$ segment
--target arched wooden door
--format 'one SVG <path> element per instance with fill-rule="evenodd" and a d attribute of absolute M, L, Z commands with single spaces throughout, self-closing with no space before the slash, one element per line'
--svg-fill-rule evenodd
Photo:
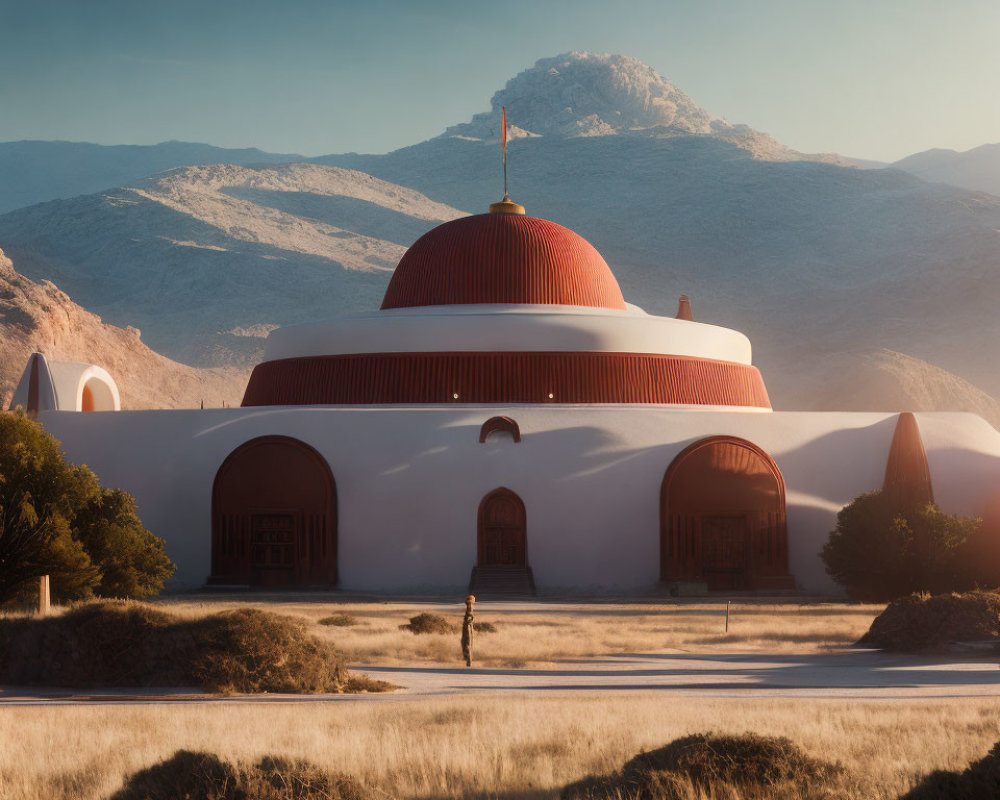
<path fill-rule="evenodd" d="M 333 477 L 324 459 L 312 448 L 294 438 L 271 436 L 251 440 L 235 450 L 220 467 L 213 486 L 212 569 L 209 583 L 281 588 L 334 585 L 337 580 L 337 521 L 336 492 Z"/>
<path fill-rule="evenodd" d="M 480 503 L 478 515 L 478 566 L 526 566 L 526 517 L 524 503 L 515 493 L 505 488 L 499 488 L 486 495 Z"/>
<path fill-rule="evenodd" d="M 782 476 L 774 461 L 760 448 L 742 439 L 721 436 L 701 440 L 688 447 L 675 458 L 666 472 L 661 489 L 661 579 L 665 581 L 704 581 L 710 590 L 775 589 L 793 588 L 793 582 L 788 575 L 788 560 L 784 484 Z"/>

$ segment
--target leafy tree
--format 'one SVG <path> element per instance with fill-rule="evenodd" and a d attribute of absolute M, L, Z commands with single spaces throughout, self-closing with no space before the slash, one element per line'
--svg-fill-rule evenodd
<path fill-rule="evenodd" d="M 838 513 L 837 523 L 821 553 L 828 573 L 845 588 L 851 598 L 870 601 L 885 601 L 920 591 L 938 593 L 971 589 L 977 582 L 977 575 L 969 568 L 967 548 L 978 532 L 980 520 L 945 513 L 933 504 L 901 509 L 894 507 L 879 489 L 859 496 Z"/>
<path fill-rule="evenodd" d="M 164 551 L 164 542 L 143 527 L 136 513 L 134 497 L 120 489 L 99 489 L 77 512 L 74 518 L 74 529 L 87 554 L 100 568 L 101 573 L 94 592 L 102 597 L 145 597 L 160 591 L 166 578 L 173 574 L 174 568 Z"/>
<path fill-rule="evenodd" d="M 31 589 L 31 581 L 44 574 L 51 575 L 53 596 L 61 600 L 84 598 L 93 595 L 142 597 L 159 591 L 173 569 L 163 550 L 163 543 L 144 528 L 135 513 L 135 502 L 126 492 L 102 489 L 95 475 L 88 468 L 67 462 L 57 440 L 19 410 L 0 413 L 0 603 Z"/>

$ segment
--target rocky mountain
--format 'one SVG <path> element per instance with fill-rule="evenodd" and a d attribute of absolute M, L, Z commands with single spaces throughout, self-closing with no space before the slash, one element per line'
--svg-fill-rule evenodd
<path fill-rule="evenodd" d="M 102 322 L 100 318 L 77 305 L 50 281 L 35 283 L 16 272 L 10 259 L 0 250 L 0 407 L 6 408 L 31 353 L 39 350 L 51 359 L 95 363 L 107 369 L 115 379 L 120 391 L 124 409 L 198 407 L 203 401 L 206 407 L 239 404 L 249 374 L 243 369 L 198 369 L 172 361 L 152 351 L 141 341 L 139 329 L 131 328 L 122 329 Z"/>
<path fill-rule="evenodd" d="M 104 146 L 89 143 L 57 141 L 17 141 L 0 143 L 0 213 L 54 199 L 68 198 L 138 181 L 161 171 L 179 166 L 220 163 L 245 164 L 282 163 L 303 160 L 301 156 L 269 153 L 253 148 L 241 149 L 221 148 L 203 144 L 172 141 L 149 146 L 128 145 Z"/>
<path fill-rule="evenodd" d="M 54 280 L 79 302 L 117 325 L 138 324 L 151 346 L 173 358 L 200 365 L 247 365 L 256 361 L 263 338 L 275 325 L 319 319 L 378 306 L 390 273 L 408 245 L 432 226 L 462 214 L 456 209 L 432 201 L 414 191 L 353 171 L 317 165 L 301 164 L 256 168 L 221 165 L 181 168 L 126 188 L 33 206 L 0 217 L 0 242 L 29 278 Z"/>
<path fill-rule="evenodd" d="M 1000 197 L 1000 143 L 983 145 L 963 152 L 947 149 L 933 149 L 912 155 L 896 162 L 893 166 L 908 172 L 926 181 L 945 183 L 973 190 L 987 192 Z"/>
<path fill-rule="evenodd" d="M 572 52 L 539 61 L 507 82 L 506 86 L 493 95 L 490 110 L 474 116 L 470 122 L 450 127 L 441 135 L 495 143 L 500 137 L 502 108 L 507 107 L 509 138 L 544 136 L 554 137 L 631 136 L 655 137 L 706 136 L 735 144 L 758 158 L 777 161 L 814 160 L 847 165 L 848 160 L 832 154 L 802 154 L 783 145 L 770 136 L 741 124 L 734 125 L 711 115 L 653 69 L 637 59 L 621 55 Z"/>

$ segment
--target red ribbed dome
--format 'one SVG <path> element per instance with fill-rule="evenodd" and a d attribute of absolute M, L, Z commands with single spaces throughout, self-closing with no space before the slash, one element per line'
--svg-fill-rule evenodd
<path fill-rule="evenodd" d="M 549 304 L 572 305 L 624 310 L 625 303 L 617 282 L 606 262 L 592 245 L 573 231 L 548 220 L 507 213 L 491 213 L 461 218 L 436 227 L 417 240 L 402 257 L 387 288 L 381 309 L 421 306 L 463 304 Z"/>

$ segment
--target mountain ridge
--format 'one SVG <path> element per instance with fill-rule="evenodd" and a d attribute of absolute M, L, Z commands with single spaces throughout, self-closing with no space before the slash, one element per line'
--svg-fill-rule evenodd
<path fill-rule="evenodd" d="M 110 325 L 75 303 L 51 281 L 33 282 L 16 271 L 12 261 L 0 249 L 0 365 L 0 408 L 6 408 L 31 353 L 37 351 L 54 360 L 96 363 L 109 371 L 119 387 L 123 409 L 176 408 L 216 407 L 239 404 L 249 372 L 237 369 L 199 369 L 177 363 L 151 350 L 141 341 L 138 329 L 131 327 L 123 329 Z"/>
<path fill-rule="evenodd" d="M 750 152 L 754 157 L 769 160 L 811 160 L 850 166 L 850 159 L 834 154 L 804 154 L 787 147 L 768 135 L 743 124 L 734 125 L 709 113 L 650 66 L 635 58 L 616 54 L 573 51 L 540 60 L 508 81 L 504 88 L 493 94 L 490 111 L 475 114 L 471 121 L 448 127 L 441 136 L 494 142 L 500 139 L 501 109 L 506 107 L 511 138 L 555 136 L 564 138 L 613 135 L 662 137 L 702 135 L 726 141 Z"/>
<path fill-rule="evenodd" d="M 892 166 L 910 173 L 926 181 L 944 183 L 976 191 L 980 191 L 1000 196 L 1000 143 L 987 143 L 965 151 L 942 148 L 935 148 L 910 155 L 896 162 Z"/>

